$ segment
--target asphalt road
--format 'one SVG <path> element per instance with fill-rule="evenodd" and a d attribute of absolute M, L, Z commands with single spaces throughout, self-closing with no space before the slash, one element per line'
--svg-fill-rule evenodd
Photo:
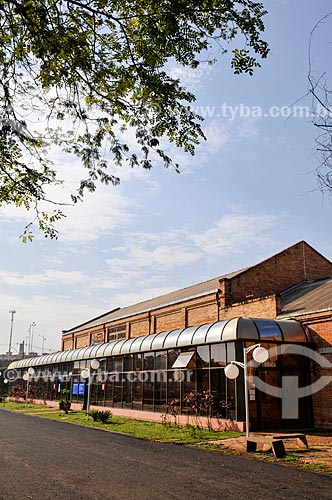
<path fill-rule="evenodd" d="M 227 500 L 320 500 L 332 498 L 332 478 L 287 467 L 192 449 L 177 445 L 155 443 L 114 433 L 96 430 L 22 414 L 0 410 L 1 441 L 0 456 L 0 500 L 106 500 L 110 499 L 143 500 L 210 500 L 214 499 Z"/>

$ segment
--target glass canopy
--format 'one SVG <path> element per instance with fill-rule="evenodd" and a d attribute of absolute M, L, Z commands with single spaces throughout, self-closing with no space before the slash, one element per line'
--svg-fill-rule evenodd
<path fill-rule="evenodd" d="M 192 345 L 211 344 L 238 340 L 242 341 L 267 342 L 307 343 L 311 341 L 310 333 L 308 329 L 295 320 L 286 320 L 256 319 L 239 317 L 233 319 L 179 329 L 175 329 L 132 339 L 127 339 L 70 350 L 60 351 L 56 353 L 28 358 L 12 362 L 8 368 L 15 369 L 33 366 L 41 366 L 66 362 L 128 354 L 180 347 L 187 347 Z"/>

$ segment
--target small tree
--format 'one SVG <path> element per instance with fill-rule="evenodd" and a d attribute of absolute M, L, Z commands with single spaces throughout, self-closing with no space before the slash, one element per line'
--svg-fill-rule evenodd
<path fill-rule="evenodd" d="M 59 401 L 59 409 L 63 410 L 67 415 L 71 407 L 70 397 L 70 393 L 71 394 L 69 389 L 62 389 L 61 394 L 62 394 L 62 398 Z"/>

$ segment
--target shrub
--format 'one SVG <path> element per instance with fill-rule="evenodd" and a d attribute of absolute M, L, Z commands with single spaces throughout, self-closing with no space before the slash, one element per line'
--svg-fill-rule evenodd
<path fill-rule="evenodd" d="M 107 424 L 111 422 L 112 416 L 112 412 L 108 410 L 104 410 L 106 411 L 99 411 L 98 414 L 98 420 L 102 422 L 103 424 Z"/>
<path fill-rule="evenodd" d="M 94 422 L 100 421 L 101 422 L 104 424 L 108 424 L 111 422 L 112 416 L 112 412 L 108 410 L 103 411 L 97 410 L 91 410 L 90 409 L 89 414 L 93 419 Z"/>
<path fill-rule="evenodd" d="M 99 413 L 101 413 L 97 410 L 90 410 L 89 414 L 95 422 L 98 421 L 99 417 Z"/>

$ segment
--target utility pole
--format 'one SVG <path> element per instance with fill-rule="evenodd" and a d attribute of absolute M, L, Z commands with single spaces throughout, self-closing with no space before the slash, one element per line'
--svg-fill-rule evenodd
<path fill-rule="evenodd" d="M 11 355 L 12 340 L 13 326 L 14 318 L 14 314 L 17 312 L 14 310 L 9 311 L 9 312 L 11 315 L 11 325 L 10 329 L 9 344 L 8 354 Z"/>

